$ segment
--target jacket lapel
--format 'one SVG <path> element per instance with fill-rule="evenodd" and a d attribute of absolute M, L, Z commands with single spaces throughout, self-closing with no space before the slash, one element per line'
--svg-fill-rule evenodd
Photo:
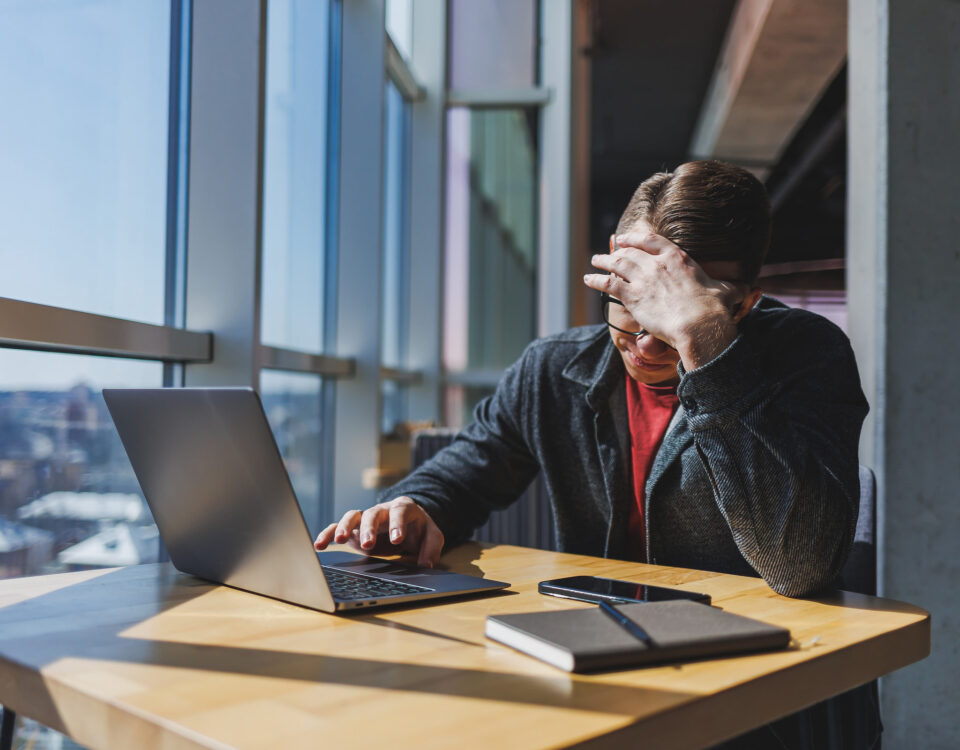
<path fill-rule="evenodd" d="M 585 401 L 594 412 L 594 437 L 599 458 L 608 522 L 604 553 L 606 557 L 622 558 L 626 554 L 630 495 L 627 458 L 629 449 L 627 430 L 625 390 L 624 384 L 625 370 L 605 327 L 594 343 L 584 349 L 563 371 L 564 376 L 586 388 Z"/>

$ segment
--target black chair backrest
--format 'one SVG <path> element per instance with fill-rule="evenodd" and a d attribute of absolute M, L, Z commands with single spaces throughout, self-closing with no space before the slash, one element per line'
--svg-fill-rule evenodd
<path fill-rule="evenodd" d="M 861 465 L 859 470 L 860 486 L 859 512 L 853 546 L 847 561 L 841 573 L 840 588 L 864 594 L 875 595 L 877 590 L 876 518 L 876 483 L 873 471 L 869 468 Z"/>

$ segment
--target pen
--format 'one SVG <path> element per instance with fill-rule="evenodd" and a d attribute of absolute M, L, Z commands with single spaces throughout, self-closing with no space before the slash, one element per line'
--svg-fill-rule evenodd
<path fill-rule="evenodd" d="M 656 645 L 654 641 L 644 629 L 621 613 L 617 609 L 606 602 L 600 601 L 599 606 L 602 611 L 637 639 L 643 642 L 648 648 L 652 648 Z"/>

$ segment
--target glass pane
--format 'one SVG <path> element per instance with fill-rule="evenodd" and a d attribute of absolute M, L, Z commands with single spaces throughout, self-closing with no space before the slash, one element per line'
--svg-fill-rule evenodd
<path fill-rule="evenodd" d="M 266 344 L 317 352 L 323 349 L 323 304 L 326 213 L 329 15 L 329 2 L 321 0 L 270 0 L 268 5 L 266 78 L 261 339 Z"/>
<path fill-rule="evenodd" d="M 845 290 L 801 290 L 785 291 L 773 290 L 768 293 L 788 306 L 812 311 L 828 319 L 846 332 L 848 324 L 848 316 L 846 294 Z"/>
<path fill-rule="evenodd" d="M 162 383 L 162 365 L 158 363 L 13 350 L 0 350 L 0 577 L 24 576 L 53 572 L 157 561 L 158 535 L 133 472 L 99 391 L 105 387 L 159 387 Z"/>
<path fill-rule="evenodd" d="M 388 83 L 386 89 L 384 175 L 384 200 L 381 296 L 381 362 L 387 366 L 400 367 L 405 363 L 408 326 L 409 277 L 408 272 L 409 243 L 408 238 L 409 176 L 409 106 L 392 83 Z"/>
<path fill-rule="evenodd" d="M 260 374 L 260 392 L 267 418 L 284 461 L 303 514 L 312 534 L 316 535 L 328 520 L 322 491 L 324 426 L 323 417 L 323 379 L 315 375 L 264 370 Z"/>
<path fill-rule="evenodd" d="M 0 296 L 157 323 L 163 323 L 167 168 L 170 0 L 88 0 L 84 3 L 47 0 L 6 0 L 0 4 L 0 144 L 0 265 Z"/>
<path fill-rule="evenodd" d="M 383 435 L 390 435 L 399 423 L 407 420 L 407 406 L 408 388 L 393 381 L 381 381 L 382 416 L 381 421 L 381 430 Z"/>
<path fill-rule="evenodd" d="M 450 8 L 449 87 L 460 89 L 512 89 L 532 87 L 536 84 L 537 5 L 535 0 L 451 0 Z"/>
<path fill-rule="evenodd" d="M 480 401 L 493 393 L 495 389 L 491 387 L 475 386 L 461 386 L 449 386 L 445 389 L 444 408 L 444 424 L 449 427 L 461 429 L 473 421 L 473 412 Z"/>
<path fill-rule="evenodd" d="M 409 61 L 412 57 L 412 20 L 413 7 L 412 0 L 386 0 L 385 26 L 387 31 L 402 57 Z"/>
<path fill-rule="evenodd" d="M 447 204 L 445 265 L 444 364 L 449 371 L 472 369 L 502 369 L 512 363 L 535 334 L 537 253 L 536 244 L 537 203 L 535 115 L 523 110 L 481 110 L 453 109 L 448 113 Z"/>

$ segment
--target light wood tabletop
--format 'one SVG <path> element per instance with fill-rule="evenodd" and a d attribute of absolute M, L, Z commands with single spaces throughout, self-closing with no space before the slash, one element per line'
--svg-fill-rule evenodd
<path fill-rule="evenodd" d="M 797 600 L 776 595 L 759 579 L 532 550 L 470 543 L 447 553 L 441 563 L 450 569 L 511 582 L 507 591 L 483 597 L 344 615 L 325 614 L 192 578 L 161 564 L 0 581 L 0 702 L 93 748 L 238 748 L 363 747 L 470 748 L 623 747 L 642 739 L 643 747 L 694 748 L 717 742 L 924 658 L 930 649 L 930 624 L 927 612 L 900 602 L 842 592 L 819 599 Z M 707 592 L 722 609 L 790 628 L 795 643 L 790 650 L 591 675 L 570 675 L 483 637 L 486 615 L 592 606 L 537 594 L 538 581 L 577 574 L 599 575 Z"/>

